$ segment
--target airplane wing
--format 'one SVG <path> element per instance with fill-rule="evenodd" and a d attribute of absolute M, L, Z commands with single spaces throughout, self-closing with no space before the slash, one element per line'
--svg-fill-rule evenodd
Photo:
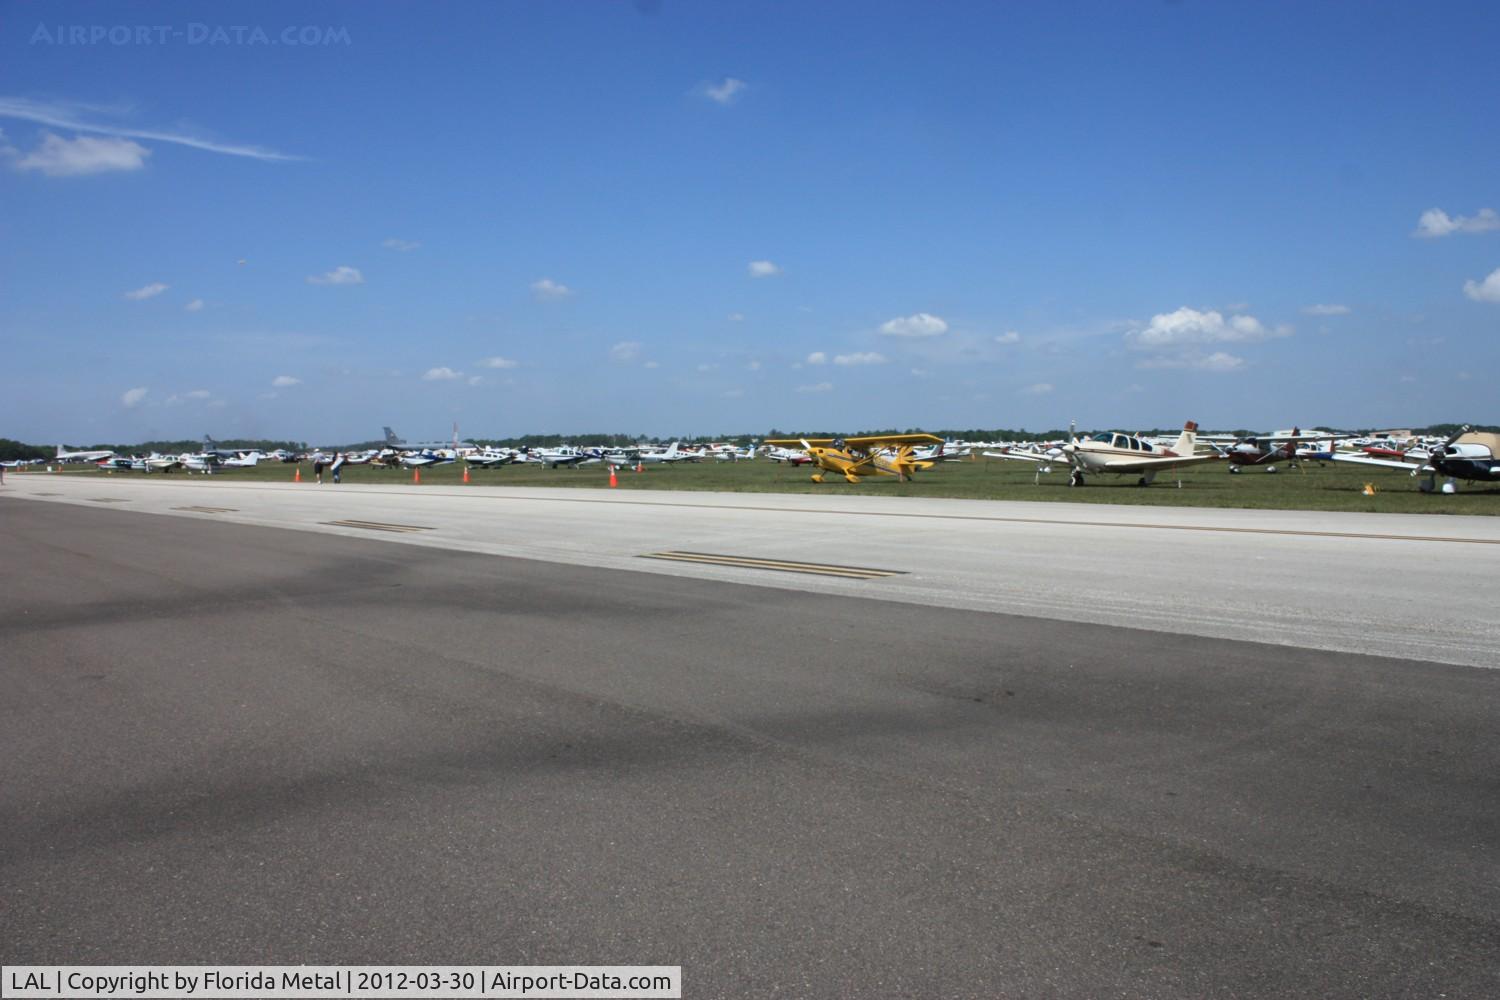
<path fill-rule="evenodd" d="M 930 434 L 919 433 L 911 434 L 876 435 L 844 438 L 845 442 L 851 447 L 864 448 L 925 444 L 945 444 L 944 438 Z"/>
<path fill-rule="evenodd" d="M 1399 460 L 1375 458 L 1370 456 L 1358 456 L 1339 453 L 1334 453 L 1332 457 L 1334 461 L 1373 466 L 1399 469 L 1414 472 L 1429 472 L 1433 471 L 1430 465 L 1405 462 Z"/>
<path fill-rule="evenodd" d="M 805 446 L 822 447 L 830 447 L 837 438 L 799 438 L 797 439 L 767 439 L 764 443 L 768 445 L 801 451 L 805 450 Z"/>
<path fill-rule="evenodd" d="M 982 453 L 984 457 L 1024 461 L 1039 464 L 1052 464 L 1071 465 L 1071 456 L 1065 452 L 1054 456 L 1041 453 L 1019 451 L 1015 452 L 1000 452 L 986 451 Z"/>

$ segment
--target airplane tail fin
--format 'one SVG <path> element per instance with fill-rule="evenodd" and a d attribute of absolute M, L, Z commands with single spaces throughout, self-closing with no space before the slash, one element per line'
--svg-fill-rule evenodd
<path fill-rule="evenodd" d="M 1182 432 L 1172 448 L 1173 453 L 1180 456 L 1190 456 L 1194 454 L 1198 425 L 1193 421 L 1187 421 Z"/>
<path fill-rule="evenodd" d="M 678 442 L 674 441 L 670 445 L 665 454 L 665 457 L 672 458 L 676 457 L 678 454 Z"/>

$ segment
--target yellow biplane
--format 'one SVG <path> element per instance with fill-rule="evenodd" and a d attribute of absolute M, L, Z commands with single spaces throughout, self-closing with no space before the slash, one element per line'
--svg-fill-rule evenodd
<path fill-rule="evenodd" d="M 915 471 L 931 469 L 936 462 L 913 457 L 916 445 L 943 445 L 943 438 L 928 434 L 895 434 L 842 438 L 794 439 L 767 440 L 766 445 L 785 447 L 801 447 L 820 470 L 811 477 L 813 482 L 822 483 L 826 472 L 840 473 L 851 483 L 858 483 L 861 477 L 878 475 L 895 476 L 902 482 L 909 481 Z"/>

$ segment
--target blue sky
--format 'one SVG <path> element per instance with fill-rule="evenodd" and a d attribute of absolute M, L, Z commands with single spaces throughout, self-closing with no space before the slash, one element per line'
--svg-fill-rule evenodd
<path fill-rule="evenodd" d="M 0 5 L 0 324 L 8 358 L 0 437 L 76 443 L 214 434 L 333 442 L 370 438 L 386 423 L 412 439 L 547 432 L 703 434 L 792 428 L 1146 426 L 1398 425 L 1460 419 L 1494 422 L 1500 336 L 1500 130 L 1495 127 L 1500 9 L 1491 3 L 682 3 Z"/>

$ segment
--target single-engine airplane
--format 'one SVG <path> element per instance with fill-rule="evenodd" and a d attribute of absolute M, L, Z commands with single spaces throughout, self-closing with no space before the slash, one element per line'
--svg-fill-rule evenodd
<path fill-rule="evenodd" d="M 1457 493 L 1457 480 L 1485 482 L 1500 482 L 1500 434 L 1472 432 L 1465 426 L 1445 442 L 1432 448 L 1421 464 L 1354 454 L 1336 453 L 1333 460 L 1356 464 L 1409 470 L 1412 476 L 1425 475 L 1419 484 L 1421 492 L 1431 492 L 1437 488 L 1436 477 L 1441 474 L 1448 480 L 1441 485 L 1441 492 L 1447 494 Z"/>
<path fill-rule="evenodd" d="M 1197 423 L 1188 421 L 1176 442 L 1169 448 L 1161 448 L 1137 437 L 1119 432 L 1103 432 L 1082 440 L 1075 436 L 1056 453 L 1038 453 L 1018 451 L 984 452 L 985 457 L 1027 461 L 1042 467 L 1040 471 L 1047 471 L 1054 461 L 1070 467 L 1070 486 L 1083 486 L 1086 472 L 1139 475 L 1138 486 L 1148 486 L 1159 472 L 1219 459 L 1217 453 L 1195 454 Z"/>
<path fill-rule="evenodd" d="M 827 472 L 842 474 L 850 483 L 858 483 L 861 477 L 877 475 L 895 476 L 902 482 L 909 481 L 915 471 L 931 469 L 935 462 L 915 460 L 912 456 L 915 445 L 942 444 L 944 440 L 932 434 L 912 434 L 878 435 L 844 438 L 792 439 L 768 440 L 764 443 L 775 448 L 799 446 L 820 470 L 811 476 L 813 482 L 822 483 Z"/>

